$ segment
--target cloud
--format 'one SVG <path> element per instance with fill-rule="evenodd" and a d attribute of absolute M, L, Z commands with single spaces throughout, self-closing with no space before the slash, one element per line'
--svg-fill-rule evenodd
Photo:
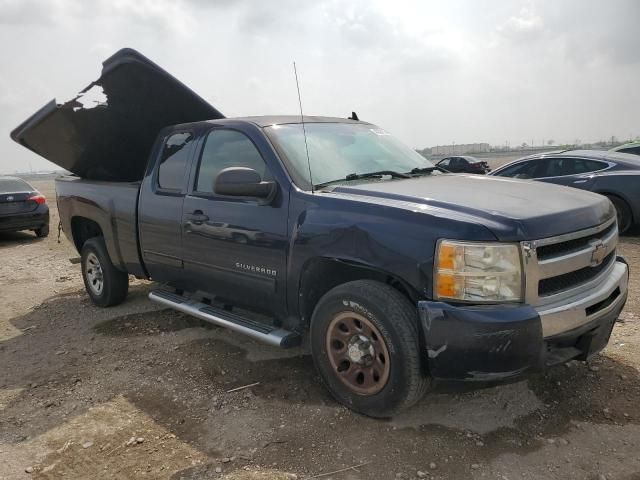
<path fill-rule="evenodd" d="M 0 24 L 5 25 L 41 25 L 50 23 L 51 19 L 57 14 L 57 5 L 53 3 L 44 4 L 35 0 L 0 0 Z"/>
<path fill-rule="evenodd" d="M 40 25 L 52 27 L 75 28 L 82 24 L 99 24 L 118 27 L 124 25 L 133 26 L 137 28 L 144 27 L 149 31 L 159 35 L 171 31 L 186 32 L 193 22 L 192 10 L 185 8 L 181 2 L 175 2 L 168 0 L 138 0 L 134 2 L 125 0 L 97 0 L 90 2 L 79 0 L 52 0 L 48 1 L 26 0 L 0 0 L 0 24 L 11 26 Z"/>
<path fill-rule="evenodd" d="M 532 40 L 543 32 L 544 26 L 542 18 L 529 8 L 523 8 L 519 14 L 512 16 L 501 26 L 497 30 L 499 34 L 516 42 L 524 42 Z"/>
<path fill-rule="evenodd" d="M 640 75 L 640 0 L 565 0 L 561 1 L 519 0 L 425 2 L 417 0 L 269 0 L 38 0 L 0 0 L 0 60 L 3 66 L 0 76 L 0 132 L 0 171 L 11 171 L 25 161 L 39 162 L 32 154 L 9 141 L 7 132 L 52 97 L 67 100 L 99 75 L 100 62 L 122 47 L 132 45 L 229 115 L 296 113 L 297 99 L 291 61 L 297 60 L 306 114 L 345 115 L 355 109 L 361 117 L 379 124 L 413 146 L 476 141 L 517 144 L 541 137 L 565 141 L 640 134 L 638 79 Z"/>

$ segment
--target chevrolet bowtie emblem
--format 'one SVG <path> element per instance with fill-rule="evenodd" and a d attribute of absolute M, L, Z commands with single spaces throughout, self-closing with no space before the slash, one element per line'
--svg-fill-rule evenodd
<path fill-rule="evenodd" d="M 603 261 L 607 254 L 607 245 L 602 242 L 600 239 L 592 243 L 593 249 L 591 259 L 591 265 L 595 267 L 596 266 L 600 265 Z"/>

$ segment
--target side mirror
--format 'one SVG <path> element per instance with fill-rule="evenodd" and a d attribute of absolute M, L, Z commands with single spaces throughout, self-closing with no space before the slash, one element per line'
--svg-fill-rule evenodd
<path fill-rule="evenodd" d="M 264 199 L 269 199 L 276 193 L 276 186 L 275 182 L 267 181 L 263 181 L 258 173 L 254 169 L 243 167 L 230 167 L 221 170 L 214 181 L 213 189 L 216 194 L 232 196 L 252 197 Z"/>

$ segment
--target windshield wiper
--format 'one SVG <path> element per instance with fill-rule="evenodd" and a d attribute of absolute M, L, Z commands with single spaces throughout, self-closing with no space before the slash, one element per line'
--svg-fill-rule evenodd
<path fill-rule="evenodd" d="M 411 178 L 410 174 L 389 170 L 382 170 L 380 171 L 370 172 L 361 174 L 353 173 L 346 175 L 346 177 L 325 182 L 318 184 L 313 187 L 317 188 L 321 188 L 334 183 L 364 179 L 369 178 L 380 178 L 384 176 L 389 176 L 393 178 Z"/>
<path fill-rule="evenodd" d="M 380 170 L 382 171 L 371 172 L 360 174 L 353 173 L 346 176 L 345 179 L 347 181 L 386 176 L 390 176 L 393 178 L 409 178 L 411 177 L 407 174 L 390 170 Z"/>
<path fill-rule="evenodd" d="M 418 168 L 413 168 L 409 173 L 414 175 L 419 174 L 423 174 L 430 173 L 437 170 L 443 173 L 449 173 L 448 171 L 441 167 L 437 166 L 433 166 L 431 167 L 425 167 L 421 168 L 417 167 Z"/>

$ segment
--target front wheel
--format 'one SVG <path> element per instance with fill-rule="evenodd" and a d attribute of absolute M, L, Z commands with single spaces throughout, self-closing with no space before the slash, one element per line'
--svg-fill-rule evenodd
<path fill-rule="evenodd" d="M 375 281 L 360 280 L 347 283 L 334 288 L 322 297 L 315 309 L 311 323 L 311 348 L 314 362 L 326 387 L 338 401 L 355 411 L 369 416 L 383 418 L 389 417 L 412 405 L 422 397 L 430 382 L 421 367 L 416 309 L 405 297 L 392 287 Z"/>
<path fill-rule="evenodd" d="M 115 268 L 111 261 L 107 251 L 106 246 L 102 237 L 95 237 L 86 241 L 83 246 L 81 252 L 81 262 L 83 278 L 86 290 L 94 304 L 103 307 L 107 307 L 119 304 L 125 299 L 128 291 L 128 274 Z"/>

